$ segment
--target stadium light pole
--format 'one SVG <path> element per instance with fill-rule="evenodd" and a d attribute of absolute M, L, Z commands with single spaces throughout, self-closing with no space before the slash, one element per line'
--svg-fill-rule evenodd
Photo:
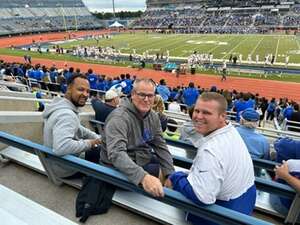
<path fill-rule="evenodd" d="M 60 10 L 63 20 L 64 27 L 66 32 L 67 32 L 67 23 L 66 22 L 64 9 L 62 4 L 58 3 L 57 2 L 56 6 L 60 6 Z"/>
<path fill-rule="evenodd" d="M 75 30 L 78 31 L 78 27 L 77 14 L 76 10 L 78 5 L 76 2 L 74 12 L 75 26 Z"/>
<path fill-rule="evenodd" d="M 113 16 L 115 19 L 115 4 L 114 0 L 112 0 L 113 12 Z"/>

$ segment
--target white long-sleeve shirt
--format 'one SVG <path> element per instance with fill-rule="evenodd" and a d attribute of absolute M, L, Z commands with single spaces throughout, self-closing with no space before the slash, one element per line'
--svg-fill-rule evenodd
<path fill-rule="evenodd" d="M 247 191 L 254 183 L 254 172 L 252 160 L 245 144 L 235 128 L 230 123 L 228 125 L 215 131 L 203 139 L 203 144 L 199 146 L 198 151 L 188 176 L 188 180 L 192 187 L 195 194 L 200 201 L 207 204 L 211 204 L 218 200 L 228 201 L 237 198 Z"/>

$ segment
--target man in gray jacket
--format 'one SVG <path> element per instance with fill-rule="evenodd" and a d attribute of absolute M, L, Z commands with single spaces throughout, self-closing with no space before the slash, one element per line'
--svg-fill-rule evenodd
<path fill-rule="evenodd" d="M 67 91 L 64 98 L 56 97 L 46 108 L 43 114 L 44 122 L 44 145 L 52 148 L 55 154 L 61 156 L 73 154 L 79 157 L 80 153 L 86 152 L 86 159 L 93 162 L 98 163 L 99 161 L 99 151 L 97 156 L 96 146 L 101 143 L 100 136 L 81 125 L 78 114 L 79 112 L 79 107 L 84 107 L 89 95 L 89 83 L 86 77 L 79 74 L 71 77 L 68 82 Z M 66 178 L 73 177 L 77 172 L 60 164 L 50 161 L 49 162 L 56 176 Z"/>
<path fill-rule="evenodd" d="M 164 196 L 162 183 L 165 178 L 174 171 L 172 157 L 162 136 L 162 132 L 158 115 L 151 110 L 155 95 L 155 84 L 152 80 L 146 79 L 137 79 L 134 83 L 131 95 L 131 99 L 126 99 L 122 101 L 119 108 L 115 109 L 108 117 L 106 121 L 103 139 L 103 148 L 101 151 L 101 160 L 105 163 L 112 165 L 127 176 L 130 181 L 137 185 L 141 184 L 144 190 L 157 197 Z"/>

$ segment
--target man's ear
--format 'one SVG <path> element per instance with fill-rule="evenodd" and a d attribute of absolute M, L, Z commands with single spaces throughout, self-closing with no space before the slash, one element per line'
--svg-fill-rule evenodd
<path fill-rule="evenodd" d="M 68 85 L 70 86 L 67 86 L 67 89 L 65 95 L 70 95 L 71 93 L 72 85 Z"/>
<path fill-rule="evenodd" d="M 227 113 L 225 112 L 221 113 L 220 115 L 222 119 L 226 120 L 227 116 Z"/>

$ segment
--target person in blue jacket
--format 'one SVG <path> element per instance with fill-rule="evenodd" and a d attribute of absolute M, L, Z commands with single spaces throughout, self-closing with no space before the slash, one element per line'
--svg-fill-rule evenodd
<path fill-rule="evenodd" d="M 161 79 L 159 84 L 156 88 L 156 92 L 161 96 L 164 102 L 165 102 L 169 99 L 170 95 L 170 91 L 168 87 L 167 88 L 166 83 L 164 79 Z"/>
<path fill-rule="evenodd" d="M 98 77 L 96 74 L 94 74 L 92 69 L 88 69 L 87 78 L 89 82 L 90 86 L 90 88 L 95 90 L 97 89 L 97 85 Z"/>
<path fill-rule="evenodd" d="M 199 91 L 194 87 L 194 83 L 192 82 L 190 82 L 188 88 L 186 88 L 183 92 L 183 96 L 184 104 L 185 104 L 189 107 L 193 106 L 195 104 L 197 99 L 199 95 Z"/>
<path fill-rule="evenodd" d="M 268 141 L 266 137 L 263 135 L 255 132 L 255 128 L 258 126 L 258 122 L 260 117 L 258 112 L 257 112 L 252 108 L 248 108 L 241 112 L 240 118 L 240 124 L 241 125 L 236 128 L 239 133 L 244 141 L 252 158 L 254 158 L 269 159 L 270 155 L 270 146 Z"/>

